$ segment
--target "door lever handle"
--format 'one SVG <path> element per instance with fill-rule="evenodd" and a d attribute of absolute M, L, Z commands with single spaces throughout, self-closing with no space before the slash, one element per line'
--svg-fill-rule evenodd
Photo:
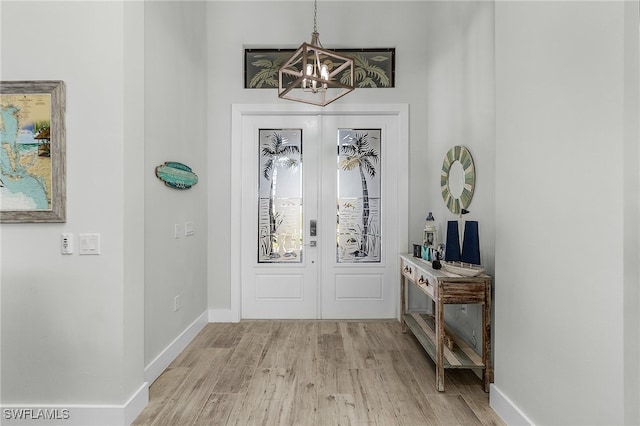
<path fill-rule="evenodd" d="M 317 220 L 310 220 L 310 234 L 308 234 L 312 237 L 315 237 L 317 234 Z"/>

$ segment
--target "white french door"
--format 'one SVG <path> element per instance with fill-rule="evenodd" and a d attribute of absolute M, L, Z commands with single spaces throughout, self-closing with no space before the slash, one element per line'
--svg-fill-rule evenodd
<path fill-rule="evenodd" d="M 332 115 L 323 117 L 322 171 L 320 212 L 325 231 L 322 235 L 321 290 L 321 318 L 391 318 L 396 316 L 399 242 L 397 225 L 399 208 L 397 184 L 398 166 L 398 152 L 394 149 L 398 131 L 397 117 L 370 115 L 365 116 Z"/>
<path fill-rule="evenodd" d="M 400 119 L 394 114 L 342 114 L 324 112 L 320 114 L 244 114 L 235 131 L 240 131 L 241 168 L 239 273 L 241 319 L 326 318 L 391 318 L 397 316 L 397 297 L 398 255 L 406 245 L 406 207 L 402 209 L 404 191 L 399 188 L 402 183 L 407 159 L 402 157 Z"/>
<path fill-rule="evenodd" d="M 317 188 L 317 149 L 319 142 L 317 117 L 258 116 L 244 118 L 242 129 L 242 158 L 243 164 L 241 250 L 242 318 L 318 318 L 318 255 L 317 238 L 309 238 L 311 220 L 317 220 L 318 193 Z M 316 247 L 311 246 L 311 241 L 316 241 Z"/>

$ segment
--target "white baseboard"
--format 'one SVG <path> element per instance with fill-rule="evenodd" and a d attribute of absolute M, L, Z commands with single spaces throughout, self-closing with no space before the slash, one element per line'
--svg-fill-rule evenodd
<path fill-rule="evenodd" d="M 234 318 L 234 315 L 231 309 L 209 309 L 208 314 L 208 320 L 210 323 L 231 322 L 238 322 L 238 320 Z"/>
<path fill-rule="evenodd" d="M 493 384 L 490 384 L 490 406 L 505 422 L 508 426 L 517 426 L 521 425 L 526 426 L 534 426 L 534 424 L 504 393 Z"/>
<path fill-rule="evenodd" d="M 61 425 L 70 426 L 129 426 L 148 404 L 149 396 L 149 386 L 184 349 L 207 324 L 210 313 L 205 311 L 193 322 L 146 367 L 144 373 L 145 382 L 124 405 L 36 405 L 32 404 L 8 405 L 0 405 L 0 425 L 5 426 Z"/>
<path fill-rule="evenodd" d="M 150 382 L 145 382 L 141 387 L 130 399 L 125 405 L 124 410 L 124 425 L 130 425 L 143 410 L 149 402 L 149 388 Z"/>
<path fill-rule="evenodd" d="M 144 370 L 144 378 L 149 384 L 153 383 L 168 366 L 186 347 L 204 327 L 207 323 L 207 313 L 206 311 L 193 322 L 156 357 Z"/>
<path fill-rule="evenodd" d="M 127 426 L 131 424 L 147 404 L 149 396 L 148 391 L 149 383 L 144 383 L 132 396 L 127 403 L 120 405 L 11 405 L 1 405 L 0 422 L 1 426 L 36 426 L 54 425 L 77 426 Z"/>

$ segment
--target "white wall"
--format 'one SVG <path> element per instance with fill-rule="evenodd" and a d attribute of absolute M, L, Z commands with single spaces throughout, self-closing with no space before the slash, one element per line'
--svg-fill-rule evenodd
<path fill-rule="evenodd" d="M 145 291 L 144 284 L 145 274 L 144 251 L 145 236 L 144 231 L 144 198 L 139 195 L 145 191 L 145 168 L 140 167 L 145 157 L 145 145 L 139 142 L 144 140 L 145 133 L 144 122 L 144 49 L 144 2 L 125 2 L 123 6 L 124 38 L 123 54 L 124 88 L 123 166 L 124 180 L 123 190 L 124 202 L 123 245 L 124 271 L 124 285 L 123 294 L 124 312 L 122 320 L 123 332 L 123 375 L 126 389 L 134 389 L 140 386 L 140 368 L 144 365 L 144 350 L 140 349 L 145 337 L 144 321 Z M 146 403 L 144 395 L 141 402 Z"/>
<path fill-rule="evenodd" d="M 208 67 L 208 112 L 209 154 L 209 202 L 210 220 L 208 260 L 209 274 L 208 301 L 214 317 L 229 318 L 231 285 L 238 285 L 230 282 L 230 255 L 228 243 L 233 238 L 227 225 L 230 221 L 230 212 L 227 206 L 231 199 L 229 181 L 231 174 L 231 105 L 244 103 L 289 105 L 291 101 L 277 99 L 277 89 L 243 89 L 243 60 L 244 48 L 275 47 L 296 48 L 304 41 L 309 42 L 313 28 L 313 4 L 309 2 L 276 1 L 272 2 L 249 2 L 217 1 L 207 3 L 208 42 L 209 46 Z M 424 56 L 416 55 L 411 50 L 426 33 L 424 22 L 427 12 L 426 4 L 418 2 L 395 2 L 391 9 L 386 2 L 332 2 L 318 4 L 318 29 L 322 43 L 326 48 L 356 47 L 396 47 L 396 73 L 399 77 L 394 89 L 358 89 L 336 102 L 340 104 L 393 103 L 412 103 L 410 118 L 412 130 L 410 139 L 423 140 L 426 133 L 424 93 L 424 79 L 413 79 L 416 70 L 424 69 Z M 399 27 L 413 28 L 411 32 L 397 31 Z"/>
<path fill-rule="evenodd" d="M 424 227 L 426 214 L 415 214 L 424 211 L 432 211 L 439 226 L 440 240 L 445 241 L 447 221 L 458 221 L 462 237 L 463 221 L 470 220 L 478 221 L 480 241 L 481 262 L 491 276 L 494 270 L 495 199 L 494 195 L 495 173 L 494 38 L 494 2 L 439 2 L 430 6 L 426 15 L 426 38 L 420 41 L 425 45 L 424 62 L 425 76 L 415 76 L 421 79 L 427 77 L 424 95 L 417 101 L 421 104 L 426 104 L 426 115 L 417 119 L 426 121 L 427 134 L 412 139 L 411 170 L 410 180 L 416 183 L 414 189 L 416 196 L 410 205 L 413 242 L 420 243 L 416 238 Z M 468 208 L 470 213 L 461 217 L 450 212 L 444 203 L 441 194 L 440 179 L 443 160 L 448 150 L 454 145 L 462 145 L 468 148 L 473 158 L 476 171 L 476 185 L 472 201 Z M 445 318 L 461 336 L 479 351 L 482 347 L 482 325 L 481 306 L 469 305 L 465 314 L 454 306 L 445 308 Z"/>
<path fill-rule="evenodd" d="M 146 2 L 145 7 L 145 188 L 144 196 L 145 204 L 145 367 L 149 365 L 178 335 L 207 310 L 207 236 L 208 222 L 206 198 L 207 194 L 207 140 L 212 138 L 206 133 L 207 84 L 206 77 L 207 51 L 205 2 Z M 164 185 L 154 174 L 155 167 L 167 161 L 178 161 L 192 168 L 199 178 L 199 183 L 189 190 L 175 190 Z M 193 223 L 195 235 L 186 237 L 184 232 L 186 222 Z M 181 234 L 179 239 L 174 238 L 174 224 L 179 224 Z M 174 312 L 174 298 L 180 296 L 180 309 Z"/>
<path fill-rule="evenodd" d="M 640 11 L 638 2 L 626 2 L 624 16 L 624 130 L 623 218 L 624 238 L 623 246 L 624 254 L 624 304 L 623 308 L 624 316 L 624 408 L 625 424 L 640 424 L 640 273 L 640 196 L 640 166 L 640 123 L 638 119 L 640 115 L 640 58 L 638 54 L 640 48 L 638 15 Z"/>
<path fill-rule="evenodd" d="M 638 188 L 638 2 L 625 6 L 623 2 L 496 2 L 496 254 L 495 387 L 535 424 L 637 424 L 638 386 L 638 272 Z"/>
<path fill-rule="evenodd" d="M 67 224 L 2 225 L 2 406 L 31 405 L 46 407 L 52 404 L 74 405 L 71 416 L 76 421 L 118 423 L 132 414 L 131 409 L 101 418 L 81 409 L 106 404 L 125 408 L 134 392 L 145 397 L 143 369 L 195 320 L 206 312 L 206 239 L 207 235 L 206 194 L 206 35 L 204 2 L 25 2 L 2 2 L 2 80 L 61 79 L 67 83 Z M 179 161 L 191 166 L 200 178 L 200 184 L 188 191 L 170 190 L 155 177 L 154 168 L 166 161 Z M 101 232 L 103 253 L 99 256 L 59 255 L 59 233 Z M 23 31 L 24 15 L 30 20 L 56 22 L 44 31 Z M 195 236 L 173 239 L 174 224 L 179 224 L 183 233 L 186 221 L 194 224 Z M 181 309 L 173 312 L 174 295 L 181 295 Z"/>
<path fill-rule="evenodd" d="M 638 267 L 638 163 L 638 11 L 636 2 L 448 2 L 330 2 L 319 3 L 318 28 L 326 47 L 396 47 L 396 89 L 357 90 L 338 102 L 351 104 L 408 103 L 410 107 L 410 193 L 409 242 L 420 237 L 425 214 L 432 210 L 442 226 L 449 217 L 440 200 L 437 171 L 450 144 L 468 145 L 476 161 L 478 184 L 469 219 L 480 220 L 483 262 L 495 274 L 495 387 L 531 420 L 541 424 L 637 424 L 638 376 Z M 122 404 L 143 381 L 141 359 L 145 366 L 206 308 L 224 313 L 230 309 L 229 207 L 231 105 L 235 103 L 287 103 L 276 98 L 276 91 L 242 89 L 243 47 L 296 46 L 310 37 L 313 14 L 308 2 L 146 2 L 145 10 L 118 2 L 1 2 L 1 72 L 2 80 L 59 78 L 67 81 L 67 166 L 68 220 L 66 224 L 1 225 L 2 403 Z M 201 183 L 187 192 L 170 191 L 153 176 L 154 167 L 168 160 L 185 162 L 199 174 Z M 103 254 L 95 257 L 59 256 L 59 233 L 101 232 Z M 61 23 L 42 32 L 21 32 L 23 17 Z M 173 224 L 194 221 L 196 236 L 173 240 Z M 495 128 L 492 108 L 493 24 L 491 14 L 495 6 Z M 142 278 L 145 283 L 144 348 L 141 336 Z M 173 296 L 180 293 L 183 309 L 173 313 Z M 38 51 L 40 68 L 23 58 Z M 473 326 L 464 318 L 457 326 L 473 333 Z"/>
<path fill-rule="evenodd" d="M 142 254 L 133 248 L 141 246 L 142 232 L 131 227 L 141 218 L 142 204 L 131 192 L 142 187 L 137 171 L 125 170 L 125 163 L 140 161 L 142 139 L 129 137 L 141 133 L 140 103 L 124 104 L 135 92 L 127 92 L 131 87 L 140 84 L 139 28 L 141 7 L 117 2 L 18 2 L 2 1 L 1 80 L 29 80 L 60 79 L 66 82 L 67 202 L 67 222 L 63 224 L 4 224 L 0 227 L 2 250 L 1 290 L 2 294 L 2 404 L 66 405 L 123 404 L 143 385 L 142 300 Z M 62 233 L 101 233 L 101 256 L 60 255 L 59 240 Z M 25 31 L 25 22 L 49 23 L 40 30 Z M 123 228 L 132 231 L 125 238 Z"/>
<path fill-rule="evenodd" d="M 493 4 L 489 2 L 333 2 L 318 3 L 318 29 L 322 44 L 329 48 L 360 47 L 369 48 L 396 47 L 396 87 L 384 89 L 357 89 L 332 105 L 379 103 L 406 103 L 410 105 L 410 149 L 409 160 L 411 201 L 409 219 L 409 242 L 421 242 L 425 216 L 432 210 L 441 224 L 454 217 L 445 209 L 439 190 L 440 184 L 439 172 L 446 151 L 456 143 L 468 146 L 474 156 L 478 173 L 478 188 L 471 207 L 471 219 L 480 221 L 483 261 L 491 272 L 493 268 L 493 33 Z M 208 2 L 209 80 L 209 207 L 211 218 L 209 233 L 209 308 L 216 313 L 230 310 L 230 283 L 230 254 L 226 242 L 231 240 L 229 209 L 223 208 L 231 198 L 229 185 L 221 184 L 230 180 L 231 105 L 244 103 L 289 105 L 290 101 L 278 100 L 276 89 L 243 89 L 243 48 L 282 47 L 296 48 L 304 41 L 309 41 L 313 27 L 313 4 L 309 2 L 216 2 Z M 478 312 L 474 311 L 461 320 L 460 328 L 471 339 L 474 325 L 480 324 Z M 229 316 L 218 314 L 223 320 Z"/>

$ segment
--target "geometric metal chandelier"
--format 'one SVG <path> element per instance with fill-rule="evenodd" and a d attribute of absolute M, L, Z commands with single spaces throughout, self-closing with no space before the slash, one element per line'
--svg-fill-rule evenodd
<path fill-rule="evenodd" d="M 317 30 L 317 0 L 314 0 L 314 27 L 310 43 L 303 43 L 295 52 L 279 69 L 279 76 L 278 97 L 284 99 L 321 106 L 325 106 L 354 90 L 354 61 L 349 57 L 323 48 L 319 40 L 319 34 Z"/>

